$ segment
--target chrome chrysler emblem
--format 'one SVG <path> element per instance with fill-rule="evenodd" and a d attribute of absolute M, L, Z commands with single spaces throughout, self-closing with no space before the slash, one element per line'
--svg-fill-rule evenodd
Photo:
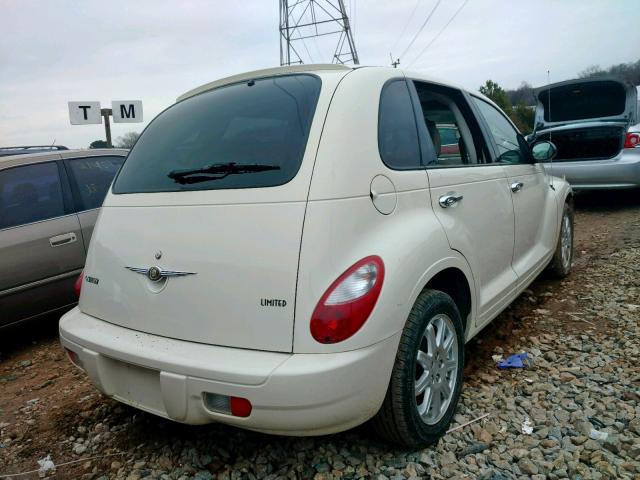
<path fill-rule="evenodd" d="M 156 281 L 160 280 L 161 276 L 161 272 L 159 268 L 154 266 L 154 267 L 149 268 L 148 273 L 148 278 L 152 281 Z"/>
<path fill-rule="evenodd" d="M 155 266 L 148 268 L 144 268 L 125 266 L 125 268 L 129 270 L 146 276 L 150 281 L 156 282 L 169 277 L 178 277 L 192 275 L 197 274 L 194 272 L 176 271 L 168 270 L 164 270 L 157 266 Z"/>

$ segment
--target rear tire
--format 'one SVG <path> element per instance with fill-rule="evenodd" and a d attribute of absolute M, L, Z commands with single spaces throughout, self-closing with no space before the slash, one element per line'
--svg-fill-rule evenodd
<path fill-rule="evenodd" d="M 457 307 L 449 295 L 436 290 L 425 290 L 419 295 L 406 323 L 399 345 L 393 370 L 385 399 L 380 410 L 372 420 L 372 426 L 379 435 L 389 441 L 411 447 L 421 447 L 437 442 L 446 432 L 453 416 L 460 396 L 464 363 L 464 334 L 462 321 Z"/>
<path fill-rule="evenodd" d="M 570 273 L 573 256 L 573 234 L 574 230 L 573 226 L 574 214 L 573 208 L 569 203 L 565 203 L 564 205 L 560 231 L 555 252 L 549 265 L 548 270 L 551 275 L 556 278 L 564 278 Z"/>

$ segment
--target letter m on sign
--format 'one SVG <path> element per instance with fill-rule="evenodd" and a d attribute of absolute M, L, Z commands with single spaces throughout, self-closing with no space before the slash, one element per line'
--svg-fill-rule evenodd
<path fill-rule="evenodd" d="M 133 100 L 129 101 L 112 101 L 112 114 L 114 123 L 137 123 L 143 121 L 143 115 L 142 102 L 138 100 Z"/>
<path fill-rule="evenodd" d="M 126 105 L 120 105 L 120 116 L 123 118 L 135 118 L 135 106 L 134 104 L 130 104 L 128 105 L 129 109 L 127 111 Z"/>

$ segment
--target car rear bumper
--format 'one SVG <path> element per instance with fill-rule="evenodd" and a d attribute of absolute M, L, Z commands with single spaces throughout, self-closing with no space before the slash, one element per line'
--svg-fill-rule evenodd
<path fill-rule="evenodd" d="M 635 188 L 640 187 L 640 148 L 623 150 L 616 157 L 606 160 L 566 161 L 558 161 L 544 164 L 546 171 L 556 177 L 565 177 L 574 190 L 613 189 Z"/>
<path fill-rule="evenodd" d="M 196 424 L 219 422 L 262 432 L 287 435 L 317 435 L 346 430 L 366 421 L 379 410 L 385 395 L 399 340 L 399 334 L 364 349 L 332 354 L 287 354 L 214 346 L 156 336 L 114 325 L 84 314 L 76 307 L 60 320 L 60 338 L 63 346 L 77 354 L 81 365 L 97 388 L 110 397 L 148 412 L 183 423 Z M 241 418 L 208 410 L 203 400 L 203 392 L 246 398 L 252 403 L 253 408 L 249 417 Z"/>

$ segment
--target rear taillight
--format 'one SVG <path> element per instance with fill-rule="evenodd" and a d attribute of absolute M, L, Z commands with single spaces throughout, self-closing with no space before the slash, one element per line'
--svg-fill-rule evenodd
<path fill-rule="evenodd" d="M 326 344 L 337 343 L 350 337 L 358 331 L 368 318 L 374 307 L 381 291 L 385 273 L 384 264 L 381 258 L 377 256 L 369 256 L 359 261 L 349 268 L 336 280 L 331 285 L 320 299 L 312 315 L 310 326 L 311 334 L 316 341 Z"/>
<path fill-rule="evenodd" d="M 640 133 L 634 132 L 628 132 L 626 135 L 625 139 L 624 148 L 633 148 L 640 147 Z"/>
<path fill-rule="evenodd" d="M 83 275 L 83 271 L 82 271 L 76 280 L 74 284 L 74 291 L 77 299 L 81 298 L 80 297 L 82 287 Z"/>

